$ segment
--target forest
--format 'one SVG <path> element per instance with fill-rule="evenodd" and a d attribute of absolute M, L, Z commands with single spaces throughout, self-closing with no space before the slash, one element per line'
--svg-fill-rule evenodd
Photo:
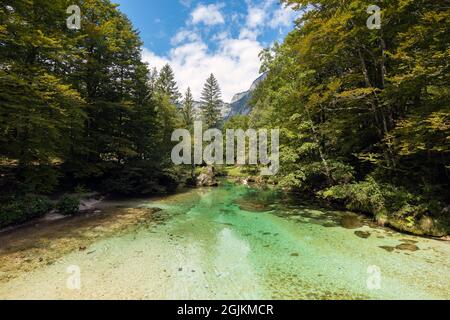
<path fill-rule="evenodd" d="M 253 98 L 254 108 L 249 120 L 250 126 L 280 128 L 282 132 L 281 163 L 281 186 L 312 194 L 317 198 L 374 216 L 380 225 L 389 225 L 406 232 L 441 235 L 448 233 L 449 220 L 450 144 L 450 68 L 450 12 L 441 0 L 425 1 L 416 0 L 382 1 L 382 27 L 378 30 L 370 30 L 366 25 L 368 1 L 362 1 L 302 1 L 286 0 L 284 3 L 306 12 L 283 43 L 262 53 L 263 69 L 268 75 Z"/>
<path fill-rule="evenodd" d="M 61 195 L 67 192 L 81 193 L 93 190 L 122 195 L 161 193 L 176 188 L 177 183 L 170 160 L 170 135 L 181 119 L 176 106 L 180 98 L 171 68 L 167 66 L 160 71 L 152 70 L 141 61 L 141 39 L 131 23 L 110 1 L 96 0 L 83 1 L 83 27 L 79 30 L 68 30 L 66 26 L 66 9 L 72 2 L 64 0 L 38 0 L 34 1 L 3 1 L 0 7 L 0 162 L 0 178 L 1 201 L 0 226 L 22 222 L 45 213 L 51 204 L 46 196 Z M 75 200 L 66 196 L 60 205 L 70 212 Z"/>
<path fill-rule="evenodd" d="M 0 9 L 0 227 L 18 224 L 43 215 L 56 205 L 61 212 L 74 213 L 77 206 L 76 199 L 65 194 L 78 194 L 92 191 L 121 196 L 152 195 L 172 192 L 192 178 L 194 168 L 174 166 L 170 158 L 172 132 L 179 127 L 193 130 L 194 122 L 199 116 L 207 127 L 254 129 L 281 129 L 280 172 L 276 176 L 264 178 L 264 184 L 333 206 L 367 214 L 380 224 L 418 235 L 445 236 L 450 230 L 450 208 L 450 11 L 441 0 L 410 0 L 382 1 L 382 28 L 371 30 L 366 26 L 368 1 L 360 0 L 283 0 L 282 4 L 304 13 L 284 41 L 261 52 L 262 72 L 268 75 L 253 94 L 251 115 L 239 115 L 224 123 L 220 111 L 222 104 L 219 84 L 213 74 L 207 80 L 202 94 L 200 115 L 195 109 L 192 91 L 180 95 L 172 68 L 168 64 L 160 70 L 153 69 L 141 61 L 142 40 L 128 18 L 109 0 L 82 0 L 83 15 L 81 30 L 68 30 L 66 8 L 78 0 L 4 0 Z M 251 167 L 223 168 L 229 175 L 250 176 L 258 171 Z"/>

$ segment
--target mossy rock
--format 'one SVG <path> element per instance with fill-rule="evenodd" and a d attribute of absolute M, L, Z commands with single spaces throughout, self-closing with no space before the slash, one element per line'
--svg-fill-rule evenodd
<path fill-rule="evenodd" d="M 418 221 L 417 221 L 412 224 L 404 220 L 390 218 L 388 224 L 392 227 L 400 231 L 410 233 L 415 235 L 422 236 L 443 237 L 448 235 L 448 230 L 442 226 L 439 222 L 429 217 L 423 217 Z"/>

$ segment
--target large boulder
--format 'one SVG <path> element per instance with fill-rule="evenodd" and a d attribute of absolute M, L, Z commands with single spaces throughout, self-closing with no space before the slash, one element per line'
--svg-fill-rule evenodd
<path fill-rule="evenodd" d="M 403 219 L 396 219 L 390 218 L 388 224 L 392 227 L 398 230 L 420 236 L 429 236 L 441 238 L 447 236 L 448 232 L 442 225 L 439 221 L 434 219 L 430 217 L 424 216 L 418 221 L 416 221 L 412 224 L 408 223 Z"/>
<path fill-rule="evenodd" d="M 216 180 L 216 176 L 214 167 L 210 166 L 208 166 L 197 178 L 197 186 L 202 187 L 211 187 L 218 186 L 218 181 Z"/>

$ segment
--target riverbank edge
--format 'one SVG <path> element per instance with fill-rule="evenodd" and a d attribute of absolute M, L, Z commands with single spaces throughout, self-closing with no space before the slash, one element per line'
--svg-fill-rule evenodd
<path fill-rule="evenodd" d="M 300 193 L 278 187 L 276 184 L 271 184 L 260 177 L 250 176 L 238 176 L 218 174 L 212 178 L 215 183 L 206 187 L 217 187 L 223 180 L 236 184 L 245 185 L 252 188 L 259 189 L 270 188 L 288 194 L 295 196 L 311 205 L 323 208 L 334 210 L 349 211 L 345 206 L 336 202 L 328 201 L 320 198 L 313 194 Z M 432 232 L 422 229 L 418 226 L 411 226 L 405 221 L 388 217 L 377 218 L 373 213 L 353 211 L 356 213 L 372 219 L 381 227 L 387 227 L 400 233 L 450 242 L 450 236 L 449 232 Z M 109 195 L 95 192 L 79 196 L 80 202 L 79 210 L 77 215 L 92 215 L 99 212 L 98 205 L 109 198 Z M 24 223 L 13 225 L 0 229 L 0 235 L 9 232 L 14 232 L 14 230 L 43 222 L 65 219 L 69 218 L 70 216 L 59 214 L 53 210 L 39 218 L 31 219 Z M 191 189 L 205 186 L 199 184 L 195 187 L 186 185 L 180 188 L 176 193 L 183 192 L 186 188 Z"/>
<path fill-rule="evenodd" d="M 271 184 L 260 177 L 252 176 L 248 176 L 244 177 L 240 176 L 226 176 L 227 181 L 237 184 L 245 185 L 253 188 L 260 189 L 270 188 L 288 194 L 295 196 L 311 205 L 333 210 L 348 211 L 345 205 L 322 199 L 313 194 L 300 193 L 282 188 L 279 187 L 275 184 Z M 381 227 L 387 227 L 393 230 L 407 235 L 411 235 L 443 241 L 450 241 L 450 234 L 448 231 L 440 230 L 436 227 L 436 223 L 434 220 L 432 230 L 426 230 L 417 225 L 410 226 L 407 221 L 405 221 L 385 216 L 377 218 L 375 214 L 368 212 L 360 212 L 352 210 L 353 212 L 371 219 Z"/>
<path fill-rule="evenodd" d="M 40 217 L 32 218 L 22 223 L 12 224 L 3 228 L 0 228 L 0 235 L 9 232 L 22 228 L 38 224 L 44 222 L 49 222 L 67 219 L 76 215 L 91 215 L 99 212 L 97 206 L 103 202 L 106 198 L 106 195 L 103 195 L 97 192 L 91 192 L 93 193 L 79 194 L 64 194 L 64 196 L 69 196 L 75 198 L 79 201 L 78 211 L 75 213 L 70 215 L 59 213 L 57 209 L 53 208 Z M 51 202 L 57 203 L 63 196 L 56 198 Z"/>

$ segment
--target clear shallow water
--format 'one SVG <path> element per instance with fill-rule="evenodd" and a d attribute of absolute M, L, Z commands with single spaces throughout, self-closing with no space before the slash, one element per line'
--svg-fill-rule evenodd
<path fill-rule="evenodd" d="M 31 227 L 0 236 L 0 298 L 63 299 L 450 299 L 450 243 L 414 237 L 375 227 L 370 222 L 350 213 L 334 212 L 302 206 L 277 193 L 257 191 L 245 187 L 226 184 L 217 189 L 200 189 L 161 199 L 108 203 L 100 216 L 78 218 Z M 79 266 L 81 273 L 81 290 L 68 290 L 67 283 L 69 266 Z M 381 287 L 376 290 L 367 289 L 368 271 L 369 266 L 377 266 L 381 271 Z"/>

